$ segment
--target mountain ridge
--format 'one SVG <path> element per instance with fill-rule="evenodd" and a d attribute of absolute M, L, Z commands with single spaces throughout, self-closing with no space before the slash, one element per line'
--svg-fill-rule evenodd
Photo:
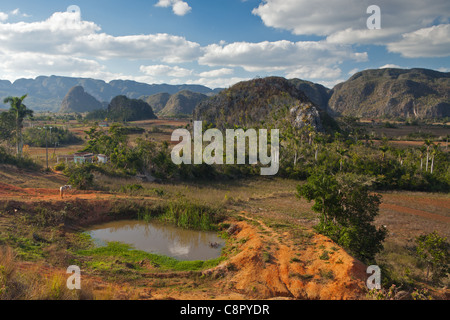
<path fill-rule="evenodd" d="M 296 88 L 305 93 L 309 100 L 323 110 L 335 116 L 352 116 L 370 118 L 441 118 L 450 116 L 450 73 L 421 68 L 404 69 L 392 68 L 368 69 L 356 73 L 347 80 L 336 85 L 331 89 L 309 81 L 298 79 L 289 80 Z M 19 79 L 13 82 L 6 80 L 0 80 L 0 98 L 28 94 L 26 105 L 34 111 L 57 111 L 68 92 L 73 86 L 82 86 L 87 94 L 92 96 L 104 105 L 108 105 L 113 98 L 120 95 L 124 95 L 131 99 L 141 99 L 163 93 L 168 94 L 156 102 L 156 113 L 162 111 L 168 101 L 167 95 L 171 96 L 185 90 L 212 97 L 225 89 L 211 89 L 205 86 L 184 84 L 178 85 L 140 83 L 132 80 L 113 80 L 108 83 L 102 80 L 53 76 L 40 76 L 34 79 Z"/>
<path fill-rule="evenodd" d="M 216 89 L 212 89 L 205 86 L 184 84 L 179 85 L 159 84 L 150 84 L 142 83 L 131 80 L 113 80 L 109 82 L 97 79 L 54 76 L 39 76 L 34 79 L 18 79 L 13 82 L 6 80 L 0 80 L 0 98 L 2 99 L 8 96 L 21 96 L 24 94 L 28 94 L 26 105 L 31 109 L 35 111 L 48 111 L 57 112 L 59 109 L 64 98 L 72 87 L 78 86 L 82 86 L 86 92 L 99 101 L 109 103 L 115 96 L 124 95 L 131 99 L 137 99 L 142 96 L 147 96 L 163 92 L 174 94 L 184 90 L 188 90 L 208 95 L 214 95 L 220 88 Z"/>

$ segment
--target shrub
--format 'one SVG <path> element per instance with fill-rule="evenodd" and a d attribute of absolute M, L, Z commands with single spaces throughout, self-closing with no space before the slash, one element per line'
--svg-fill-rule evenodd
<path fill-rule="evenodd" d="M 67 167 L 64 171 L 65 175 L 69 176 L 69 180 L 68 183 L 74 187 L 83 190 L 87 190 L 93 187 L 94 183 L 94 177 L 91 171 L 92 171 L 93 165 L 89 164 L 85 164 L 81 165 L 75 165 Z"/>
<path fill-rule="evenodd" d="M 422 235 L 416 238 L 416 252 L 420 261 L 426 265 L 427 272 L 426 273 L 426 279 L 428 282 L 430 271 L 432 272 L 432 282 L 438 283 L 449 274 L 450 255 L 449 248 L 450 246 L 445 237 L 442 237 L 435 231 L 431 233 Z"/>
<path fill-rule="evenodd" d="M 376 254 L 381 251 L 383 247 L 382 243 L 386 235 L 386 230 L 382 228 L 378 229 L 372 224 L 375 218 L 378 214 L 381 196 L 369 193 L 369 183 L 365 177 L 359 176 L 352 174 L 341 174 L 337 176 L 329 174 L 324 170 L 311 176 L 306 184 L 297 187 L 299 197 L 303 197 L 310 201 L 314 200 L 315 202 L 312 209 L 320 214 L 320 222 L 315 228 L 321 233 L 328 236 L 342 246 L 347 248 L 360 259 L 365 262 L 373 261 Z"/>

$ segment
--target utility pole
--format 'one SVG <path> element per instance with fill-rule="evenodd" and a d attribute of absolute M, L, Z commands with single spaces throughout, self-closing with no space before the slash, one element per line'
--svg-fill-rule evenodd
<path fill-rule="evenodd" d="M 40 129 L 44 129 L 45 131 L 45 135 L 46 151 L 46 162 L 47 170 L 49 169 L 48 158 L 48 129 L 50 129 L 50 133 L 52 128 L 53 127 L 46 127 L 42 128 L 37 128 Z"/>
<path fill-rule="evenodd" d="M 48 141 L 47 136 L 48 132 L 46 128 L 45 130 L 46 144 L 46 160 L 47 170 L 49 169 L 48 162 L 48 143 L 47 139 Z"/>

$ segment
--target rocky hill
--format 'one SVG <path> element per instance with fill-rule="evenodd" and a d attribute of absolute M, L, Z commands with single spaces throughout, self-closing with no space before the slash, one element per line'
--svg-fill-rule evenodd
<path fill-rule="evenodd" d="M 65 113 L 69 113 L 74 112 L 81 113 L 88 112 L 94 110 L 102 109 L 103 107 L 102 103 L 89 94 L 85 92 L 83 86 L 76 86 L 71 88 L 63 100 L 59 112 Z"/>
<path fill-rule="evenodd" d="M 291 79 L 290 82 L 298 89 L 304 92 L 307 97 L 315 104 L 323 110 L 328 110 L 328 102 L 330 98 L 332 91 L 328 88 L 327 88 L 322 85 L 308 81 L 304 80 L 296 79 Z"/>
<path fill-rule="evenodd" d="M 108 107 L 107 114 L 107 118 L 116 121 L 134 121 L 151 119 L 155 119 L 157 118 L 152 109 L 150 105 L 143 101 L 138 99 L 130 99 L 125 96 L 121 95 L 114 98 L 111 102 Z"/>
<path fill-rule="evenodd" d="M 12 83 L 6 80 L 0 80 L 0 99 L 10 96 L 21 96 L 28 93 L 27 102 L 27 106 L 33 110 L 38 111 L 51 111 L 55 112 L 60 109 L 62 101 L 70 89 L 76 86 L 82 86 L 85 91 L 101 102 L 105 102 L 109 103 L 113 98 L 119 95 L 124 95 L 130 98 L 136 99 L 142 96 L 148 96 L 163 92 L 174 94 L 183 90 L 188 90 L 208 95 L 214 95 L 217 91 L 201 85 L 178 85 L 156 84 L 148 84 L 125 80 L 117 80 L 106 83 L 105 81 L 87 78 L 77 78 L 54 76 L 41 76 L 34 79 L 19 79 Z"/>
<path fill-rule="evenodd" d="M 200 120 L 215 124 L 219 129 L 232 128 L 236 126 L 247 128 L 267 127 L 274 126 L 279 128 L 286 125 L 286 121 L 294 127 L 301 128 L 308 124 L 312 125 L 317 131 L 323 131 L 323 118 L 326 117 L 326 112 L 322 110 L 317 106 L 300 90 L 291 81 L 278 77 L 267 77 L 269 78 L 256 79 L 239 83 L 213 97 L 200 103 L 195 109 L 193 114 L 194 120 Z"/>
<path fill-rule="evenodd" d="M 158 114 L 162 116 L 171 117 L 183 115 L 192 115 L 193 111 L 198 104 L 209 98 L 206 95 L 199 93 L 192 92 L 187 90 L 183 90 L 175 94 L 173 94 L 167 102 L 165 106 Z"/>
<path fill-rule="evenodd" d="M 426 69 L 389 69 L 366 70 L 355 74 L 349 80 L 334 87 L 332 95 L 329 101 L 329 108 L 336 114 L 363 117 L 404 117 L 433 118 L 450 117 L 450 74 Z"/>
<path fill-rule="evenodd" d="M 143 96 L 138 99 L 140 99 L 144 101 L 150 105 L 155 113 L 157 113 L 161 111 L 165 107 L 171 96 L 169 93 L 159 93 L 154 95 L 148 96 Z"/>

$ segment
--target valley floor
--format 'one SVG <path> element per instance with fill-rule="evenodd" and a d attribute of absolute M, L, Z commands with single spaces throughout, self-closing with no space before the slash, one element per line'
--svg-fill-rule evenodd
<path fill-rule="evenodd" d="M 223 262 L 212 268 L 195 271 L 180 271 L 160 270 L 158 265 L 146 260 L 131 263 L 120 259 L 99 261 L 107 268 L 92 268 L 92 256 L 80 258 L 87 267 L 82 270 L 83 278 L 94 299 L 271 299 L 275 298 L 292 299 L 367 299 L 366 266 L 352 257 L 344 250 L 329 239 L 314 232 L 312 228 L 318 217 L 311 210 L 311 203 L 296 197 L 295 187 L 300 182 L 275 178 L 187 184 L 168 184 L 142 183 L 144 191 L 134 194 L 126 194 L 117 192 L 75 191 L 66 195 L 64 199 L 59 198 L 59 186 L 65 184 L 66 178 L 58 173 L 45 174 L 20 170 L 9 166 L 1 166 L 0 174 L 0 243 L 4 242 L 18 246 L 31 242 L 36 233 L 49 242 L 35 250 L 43 250 L 45 259 L 17 259 L 18 270 L 33 275 L 46 275 L 65 274 L 64 261 L 71 259 L 68 248 L 76 245 L 77 228 L 62 226 L 50 229 L 29 226 L 18 220 L 20 213 L 14 212 L 14 207 L 25 206 L 48 208 L 64 208 L 69 205 L 87 208 L 80 214 L 85 224 L 95 217 L 97 222 L 107 215 L 112 205 L 122 202 L 155 203 L 174 200 L 181 197 L 224 206 L 228 212 L 225 224 L 237 226 L 237 232 L 228 235 Z M 419 279 L 424 273 L 415 267 L 415 262 L 407 252 L 418 235 L 436 230 L 443 236 L 450 237 L 450 195 L 404 192 L 384 193 L 377 225 L 386 225 L 389 231 L 384 250 L 376 260 L 388 266 L 398 279 Z M 423 285 L 432 291 L 434 298 L 449 299 L 450 290 Z M 132 182 L 101 177 L 103 185 L 124 185 Z M 156 188 L 163 191 L 164 196 L 158 197 L 152 192 Z"/>

